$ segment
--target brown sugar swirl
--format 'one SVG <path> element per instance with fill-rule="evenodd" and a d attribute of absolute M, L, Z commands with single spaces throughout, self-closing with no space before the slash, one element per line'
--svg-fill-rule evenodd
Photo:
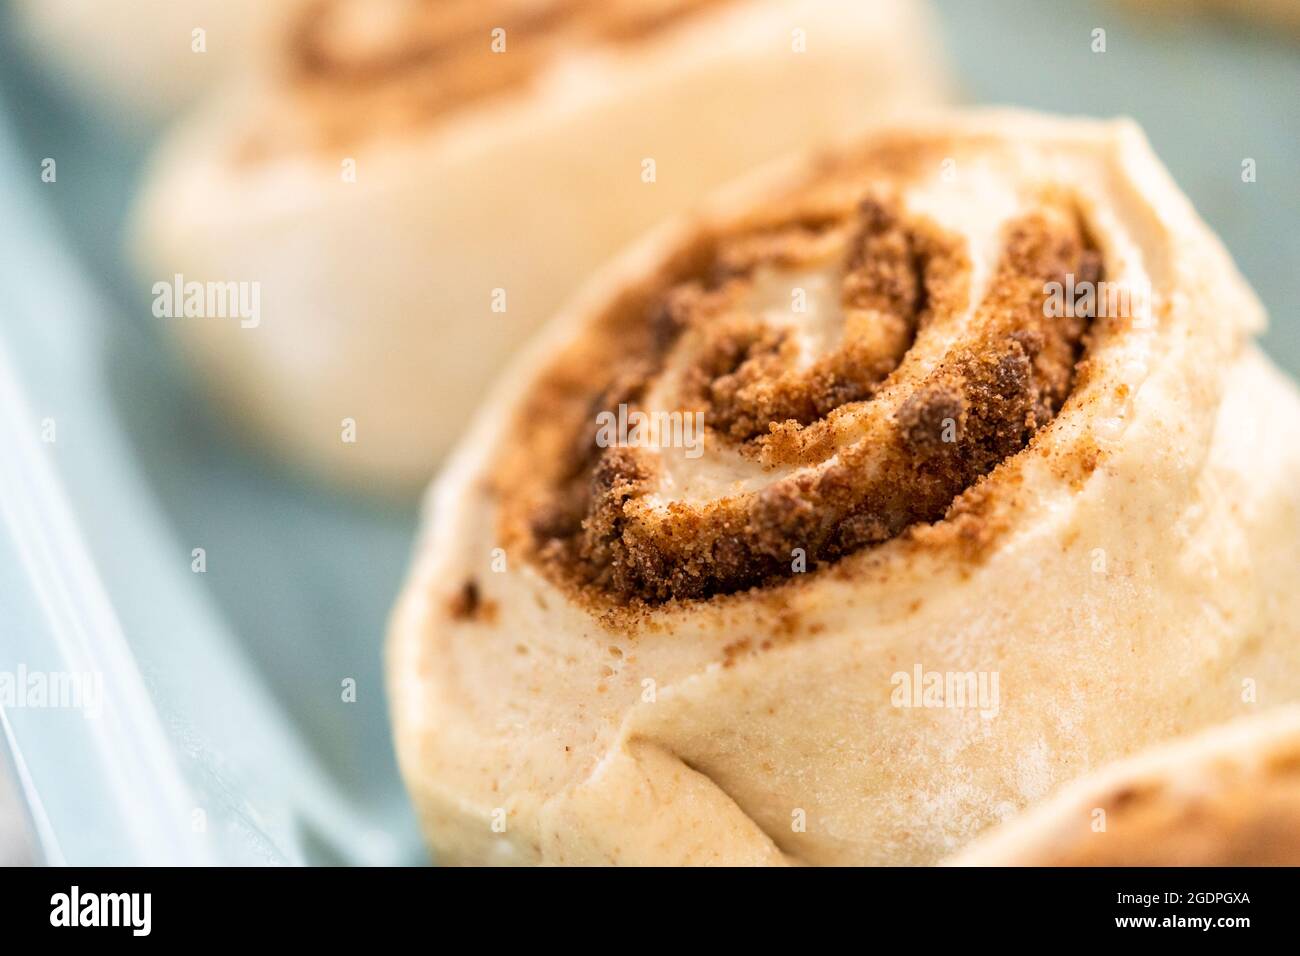
<path fill-rule="evenodd" d="M 296 12 L 283 34 L 283 71 L 298 108 L 306 113 L 287 126 L 278 122 L 278 134 L 267 130 L 249 149 L 255 152 L 302 139 L 315 146 L 333 147 L 385 133 L 400 133 L 501 93 L 524 87 L 552 62 L 588 47 L 634 43 L 667 29 L 706 8 L 724 6 L 728 0 L 398 0 L 312 0 Z"/>
<path fill-rule="evenodd" d="M 776 216 L 703 238 L 642 288 L 630 291 L 543 378 L 518 419 L 518 446 L 506 450 L 499 474 L 503 536 L 556 579 L 597 597 L 650 603 L 711 597 L 774 582 L 943 519 L 958 497 L 1026 445 L 1068 400 L 1084 349 L 1089 320 L 1045 308 L 1048 284 L 1072 274 L 1076 285 L 1101 279 L 1102 262 L 1073 203 L 1061 195 L 1043 195 L 1000 225 L 987 273 L 977 276 L 966 241 L 912 212 L 889 189 L 870 184 L 834 195 L 806 196 Z"/>

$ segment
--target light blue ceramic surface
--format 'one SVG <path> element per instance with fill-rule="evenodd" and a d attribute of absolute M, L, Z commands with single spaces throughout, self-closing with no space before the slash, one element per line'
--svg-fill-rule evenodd
<path fill-rule="evenodd" d="M 241 448 L 205 408 L 150 317 L 148 288 L 123 266 L 119 243 L 122 217 L 151 134 L 123 117 L 102 116 L 66 95 L 19 52 L 0 14 L 0 641 L 0 670 L 102 672 L 104 703 L 94 719 L 73 710 L 9 708 L 1 724 L 44 856 L 71 862 L 418 862 L 424 858 L 391 755 L 379 663 L 385 615 L 398 588 L 414 526 L 414 510 L 341 497 L 306 484 Z M 937 4 L 965 99 L 1139 120 L 1176 178 L 1229 248 L 1273 315 L 1267 347 L 1292 373 L 1300 371 L 1300 233 L 1299 44 L 1213 23 L 1134 22 L 1110 4 L 950 0 Z M 58 183 L 42 184 L 39 163 L 57 157 Z M 1089 49 L 1094 27 L 1107 29 L 1107 53 Z M 1256 159 L 1258 182 L 1242 183 L 1241 161 Z M 190 570 L 195 547 L 206 549 L 206 573 Z M 343 701 L 342 681 L 356 680 L 357 702 Z M 56 441 L 42 441 L 45 420 L 55 421 Z"/>

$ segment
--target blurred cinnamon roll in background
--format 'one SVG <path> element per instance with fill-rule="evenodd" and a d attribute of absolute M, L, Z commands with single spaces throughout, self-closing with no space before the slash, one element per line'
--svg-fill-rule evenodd
<path fill-rule="evenodd" d="M 1299 600 L 1290 582 L 1300 546 L 1300 407 L 1295 390 L 1250 343 L 1265 321 L 1256 299 L 1132 124 L 976 112 L 893 125 L 826 156 L 761 176 L 720 196 L 707 213 L 648 238 L 589 284 L 506 375 L 429 495 L 426 535 L 391 626 L 388 669 L 399 758 L 431 845 L 444 862 L 912 864 L 934 862 L 1094 765 L 1247 710 L 1300 697 Z"/>
<path fill-rule="evenodd" d="M 924 8 L 915 0 L 847 4 L 818 0 L 500 0 L 490 3 L 467 0 L 318 0 L 300 8 L 265 68 L 184 123 L 162 150 L 139 203 L 133 232 L 145 276 L 154 281 L 258 282 L 261 314 L 257 324 L 177 319 L 172 324 L 215 394 L 276 449 L 337 479 L 374 487 L 413 488 L 426 480 L 506 356 L 590 269 L 639 231 L 696 200 L 704 190 L 763 161 L 894 112 L 935 103 L 941 96 L 941 58 Z"/>
<path fill-rule="evenodd" d="M 1300 0 L 1251 0 L 1247 3 L 1236 0 L 1119 0 L 1134 13 L 1181 20 L 1193 15 L 1208 15 L 1239 24 L 1269 30 L 1280 30 L 1294 38 L 1300 38 Z"/>

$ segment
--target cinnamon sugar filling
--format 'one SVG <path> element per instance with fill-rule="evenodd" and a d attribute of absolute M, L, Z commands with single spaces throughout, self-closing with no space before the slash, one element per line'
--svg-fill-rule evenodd
<path fill-rule="evenodd" d="M 500 93 L 524 87 L 551 61 L 586 46 L 633 44 L 669 28 L 706 8 L 723 5 L 731 0 L 314 0 L 297 13 L 286 31 L 286 80 L 305 117 L 259 132 L 240 150 L 243 159 L 257 158 L 300 141 L 318 147 L 335 147 L 387 132 L 402 132 Z"/>
<path fill-rule="evenodd" d="M 531 395 L 497 473 L 502 534 L 554 579 L 600 599 L 652 603 L 709 597 L 770 583 L 816 567 L 944 518 L 960 495 L 1028 444 L 1070 396 L 1089 319 L 1048 316 L 1045 286 L 1072 272 L 1077 284 L 1100 281 L 1103 266 L 1072 203 L 1048 198 L 1004 225 L 997 257 L 978 302 L 972 302 L 972 270 L 963 241 L 919 217 L 908 217 L 887 193 L 868 191 L 832 214 L 797 215 L 703 239 L 642 289 L 631 290 L 573 350 L 554 365 Z M 706 457 L 724 478 L 714 481 L 704 464 L 682 460 L 680 450 L 632 445 L 601 447 L 593 424 L 600 411 L 620 407 L 703 415 Z M 830 278 L 817 306 L 834 321 L 785 322 L 772 288 L 798 296 L 815 277 Z M 697 478 L 704 492 L 682 490 Z"/>

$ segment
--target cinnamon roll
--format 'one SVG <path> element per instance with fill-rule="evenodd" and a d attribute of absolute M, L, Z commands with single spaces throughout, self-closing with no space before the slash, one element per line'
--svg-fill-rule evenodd
<path fill-rule="evenodd" d="M 986 835 L 949 862 L 953 865 L 990 866 L 1300 866 L 1300 708 L 1292 706 L 1226 724 L 1128 759 L 1071 784 L 1050 801 Z"/>
<path fill-rule="evenodd" d="M 1170 18 L 1185 18 L 1191 15 L 1209 15 L 1268 30 L 1281 30 L 1294 36 L 1300 36 L 1300 3 L 1295 0 L 1253 0 L 1247 4 L 1228 0 L 1124 0 L 1124 4 L 1135 13 Z"/>
<path fill-rule="evenodd" d="M 261 37 L 274 28 L 291 4 L 284 0 L 16 0 L 15 21 L 28 43 L 56 66 L 71 85 L 122 113 L 159 119 L 199 97 L 227 74 L 235 73 L 252 61 Z"/>
<path fill-rule="evenodd" d="M 933 862 L 1092 766 L 1244 710 L 1243 695 L 1273 703 L 1300 695 L 1295 569 L 1300 553 L 1300 407 L 1295 390 L 1249 342 L 1265 321 L 1256 298 L 1132 124 L 982 111 L 896 125 L 729 190 L 703 214 L 652 235 L 591 282 L 504 377 L 430 494 L 418 557 L 390 625 L 388 672 L 399 761 L 431 845 L 442 862 L 915 864 Z"/>
<path fill-rule="evenodd" d="M 938 54 L 919 0 L 847 4 L 818 0 L 418 0 L 318 0 L 307 5 L 286 29 L 270 68 L 187 123 L 164 149 L 139 205 L 135 229 L 143 270 L 150 280 L 259 283 L 262 317 L 255 328 L 218 320 L 173 322 L 215 393 L 235 407 L 270 446 L 344 480 L 412 488 L 424 483 L 505 357 L 601 259 L 646 227 L 698 198 L 705 189 L 785 151 L 846 130 L 870 117 L 938 101 Z M 354 442 L 341 439 L 345 422 L 352 422 Z"/>

